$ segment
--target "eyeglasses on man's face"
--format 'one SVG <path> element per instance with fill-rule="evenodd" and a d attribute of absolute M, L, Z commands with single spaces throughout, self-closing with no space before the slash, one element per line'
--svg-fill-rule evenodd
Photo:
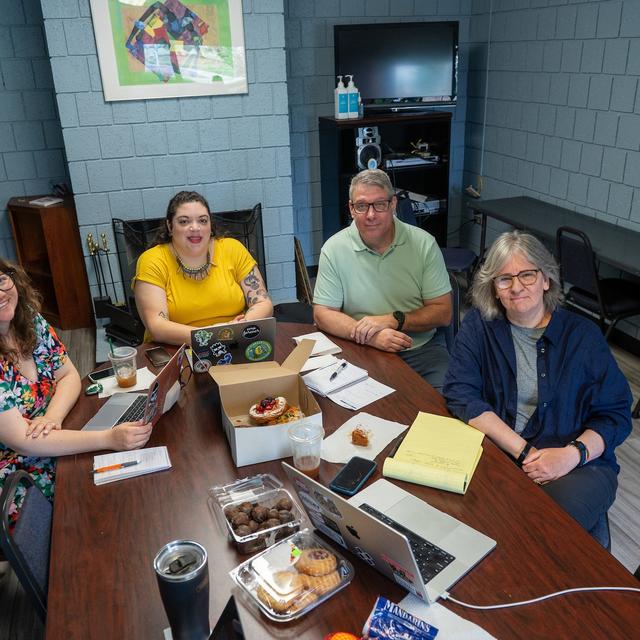
<path fill-rule="evenodd" d="M 493 278 L 493 280 L 497 289 L 502 290 L 510 289 L 513 285 L 515 278 L 517 278 L 523 286 L 530 286 L 536 283 L 540 269 L 531 269 L 527 270 L 523 270 L 516 274 L 501 274 Z"/>
<path fill-rule="evenodd" d="M 369 203 L 367 202 L 350 202 L 351 206 L 353 210 L 356 214 L 361 215 L 368 213 L 370 207 L 373 207 L 374 211 L 378 213 L 383 213 L 388 211 L 391 205 L 391 199 L 387 200 L 381 200 Z"/>
<path fill-rule="evenodd" d="M 0 274 L 0 291 L 6 292 L 12 289 L 15 285 L 13 277 L 15 273 L 14 271 L 8 271 Z"/>

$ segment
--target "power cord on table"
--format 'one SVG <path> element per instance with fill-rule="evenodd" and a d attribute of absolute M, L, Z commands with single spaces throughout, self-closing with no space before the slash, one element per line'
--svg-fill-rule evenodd
<path fill-rule="evenodd" d="M 608 587 L 586 587 L 566 589 L 528 600 L 510 603 L 491 605 L 475 605 L 463 602 L 458 600 L 445 591 L 441 596 L 443 600 L 448 600 L 462 606 L 477 610 L 489 610 L 514 607 L 536 603 L 555 597 L 572 593 L 598 591 L 612 591 L 635 592 L 640 593 L 640 588 L 606 586 Z"/>

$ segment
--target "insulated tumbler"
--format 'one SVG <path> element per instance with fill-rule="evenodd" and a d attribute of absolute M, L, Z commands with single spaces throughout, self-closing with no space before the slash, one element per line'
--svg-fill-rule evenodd
<path fill-rule="evenodd" d="M 172 632 L 173 640 L 207 640 L 210 634 L 209 617 L 209 575 L 206 549 L 196 542 L 184 540 L 176 540 L 165 545 L 156 555 L 154 563 L 159 589 Z"/>

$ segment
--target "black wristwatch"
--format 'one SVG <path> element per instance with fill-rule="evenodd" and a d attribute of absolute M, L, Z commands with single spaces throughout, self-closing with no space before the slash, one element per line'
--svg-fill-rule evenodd
<path fill-rule="evenodd" d="M 401 331 L 404 325 L 405 321 L 405 313 L 401 311 L 396 310 L 392 314 L 394 318 L 398 323 L 397 329 L 395 330 Z"/>
<path fill-rule="evenodd" d="M 580 456 L 580 461 L 579 459 L 578 467 L 583 467 L 588 461 L 589 457 L 589 453 L 587 448 L 585 444 L 581 441 L 577 440 L 574 440 L 570 442 L 569 441 L 568 446 L 573 446 L 577 448 L 579 452 Z"/>

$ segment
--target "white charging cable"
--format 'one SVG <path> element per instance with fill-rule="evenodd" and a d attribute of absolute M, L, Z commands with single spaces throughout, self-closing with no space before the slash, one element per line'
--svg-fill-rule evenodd
<path fill-rule="evenodd" d="M 605 587 L 584 587 L 567 589 L 555 592 L 535 598 L 523 601 L 509 603 L 490 605 L 474 605 L 460 601 L 453 597 L 448 592 L 444 592 L 441 597 L 445 600 L 449 600 L 459 605 L 476 610 L 489 610 L 514 607 L 536 603 L 555 597 L 572 593 L 598 591 L 612 591 L 633 592 L 640 593 L 640 588 L 607 586 Z"/>

